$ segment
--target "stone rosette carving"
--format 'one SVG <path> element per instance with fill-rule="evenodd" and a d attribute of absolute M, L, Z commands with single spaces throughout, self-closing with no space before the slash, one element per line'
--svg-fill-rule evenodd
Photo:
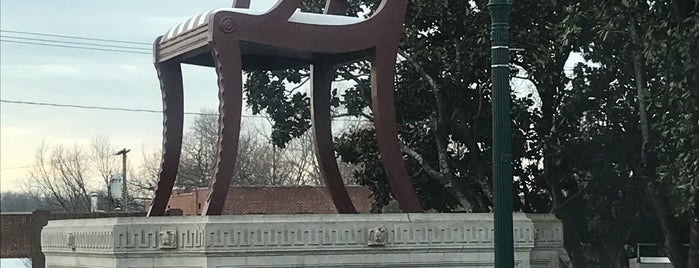
<path fill-rule="evenodd" d="M 376 227 L 374 228 L 370 228 L 367 233 L 368 233 L 368 240 L 367 245 L 370 246 L 376 247 L 377 246 L 384 246 L 386 245 L 387 237 L 387 233 L 385 228 L 381 227 Z"/>
<path fill-rule="evenodd" d="M 177 240 L 177 232 L 172 230 L 166 230 L 164 231 L 160 231 L 159 234 L 160 242 L 158 248 L 161 249 L 177 249 L 178 245 Z"/>

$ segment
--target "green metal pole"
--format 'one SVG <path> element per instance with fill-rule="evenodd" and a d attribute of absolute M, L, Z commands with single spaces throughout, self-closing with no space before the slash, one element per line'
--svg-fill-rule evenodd
<path fill-rule="evenodd" d="M 511 9 L 511 0 L 490 0 L 488 5 L 491 16 L 491 68 L 493 88 L 492 93 L 492 120 L 493 150 L 492 154 L 493 176 L 494 224 L 494 245 L 495 249 L 494 256 L 494 263 L 496 268 L 514 267 L 513 219 L 512 214 L 512 177 L 510 109 L 509 63 L 509 17 Z"/>

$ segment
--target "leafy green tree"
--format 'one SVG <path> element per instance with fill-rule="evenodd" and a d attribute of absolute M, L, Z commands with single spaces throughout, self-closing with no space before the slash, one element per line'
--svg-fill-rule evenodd
<path fill-rule="evenodd" d="M 513 84 L 526 82 L 533 91 L 513 95 L 512 111 L 515 209 L 527 212 L 555 212 L 563 221 L 567 250 L 578 267 L 624 267 L 628 265 L 625 244 L 631 240 L 632 229 L 654 208 L 673 261 L 680 268 L 686 261 L 677 245 L 681 233 L 675 225 L 681 214 L 696 213 L 697 120 L 696 113 L 696 64 L 696 13 L 690 8 L 680 9 L 685 19 L 673 23 L 671 5 L 681 2 L 688 8 L 691 1 L 653 1 L 651 6 L 641 7 L 642 1 L 514 1 L 511 37 L 514 46 L 525 50 L 512 54 Z M 486 212 L 491 210 L 490 115 L 489 17 L 486 0 L 464 1 L 451 0 L 435 1 L 410 1 L 399 58 L 397 82 L 397 126 L 412 179 L 424 207 L 439 211 L 461 211 Z M 250 72 L 246 85 L 247 99 L 254 112 L 269 113 L 274 121 L 275 144 L 282 146 L 309 129 L 308 95 L 298 90 L 289 90 L 289 84 L 299 84 L 307 79 L 308 70 Z M 374 210 L 379 211 L 392 199 L 377 152 L 373 127 L 365 126 L 346 131 L 336 139 L 336 151 L 342 160 L 361 166 L 354 177 L 374 192 Z M 366 61 L 338 68 L 338 80 L 350 80 L 353 85 L 332 90 L 335 114 L 371 119 L 368 67 Z M 565 65 L 572 52 L 581 52 L 592 65 L 579 65 L 573 70 L 566 70 Z M 354 14 L 376 2 L 351 1 Z M 306 8 L 318 11 L 321 1 L 308 1 Z M 639 40 L 632 40 L 630 24 L 638 27 Z M 648 168 L 648 160 L 656 161 L 657 172 Z M 668 29 L 675 35 L 669 39 L 664 36 Z M 640 52 L 642 67 L 635 61 Z M 646 152 L 658 152 L 651 158 Z M 640 97 L 639 92 L 651 92 Z"/>
<path fill-rule="evenodd" d="M 697 36 L 699 3 L 693 1 L 676 0 L 672 1 L 607 1 L 583 8 L 592 12 L 578 12 L 574 19 L 576 28 L 593 34 L 579 44 L 590 60 L 602 63 L 602 68 L 618 73 L 616 83 L 633 87 L 635 93 L 628 98 L 635 103 L 639 125 L 635 130 L 640 136 L 638 167 L 634 168 L 634 175 L 641 184 L 660 224 L 670 259 L 676 267 L 693 267 L 699 264 L 699 232 L 697 224 L 697 168 L 698 150 L 697 141 L 699 137 L 697 101 L 697 64 L 695 58 L 699 51 L 696 44 Z M 683 245 L 688 237 L 690 244 L 689 256 Z M 688 223 L 691 227 L 689 233 L 680 227 Z M 618 64 L 605 64 L 618 58 Z"/>
<path fill-rule="evenodd" d="M 635 90 L 633 86 L 618 83 L 619 80 L 628 80 L 629 76 L 620 76 L 616 69 L 624 62 L 616 58 L 604 58 L 603 66 L 613 66 L 613 70 L 580 64 L 572 70 L 564 66 L 572 52 L 582 51 L 595 35 L 579 17 L 587 18 L 588 13 L 596 13 L 597 3 L 584 4 L 578 1 L 517 1 L 513 14 L 513 40 L 515 47 L 523 48 L 524 52 L 516 54 L 513 60 L 522 69 L 517 76 L 532 82 L 541 105 L 530 114 L 531 129 L 519 128 L 526 133 L 527 145 L 520 177 L 514 184 L 525 199 L 523 211 L 538 212 L 554 212 L 564 223 L 565 245 L 572 260 L 578 266 L 624 267 L 628 264 L 625 246 L 631 234 L 633 225 L 642 213 L 639 185 L 634 179 L 633 172 L 638 163 L 640 142 L 635 104 L 633 98 Z M 533 11 L 546 15 L 536 16 Z"/>
<path fill-rule="evenodd" d="M 425 207 L 439 211 L 489 212 L 492 206 L 491 196 L 490 131 L 489 18 L 486 1 L 412 1 L 409 6 L 398 67 L 397 88 L 398 128 L 414 184 Z M 513 64 L 519 67 L 536 89 L 530 96 L 513 96 L 513 151 L 517 178 L 514 206 L 519 210 L 530 212 L 566 211 L 564 221 L 569 252 L 579 252 L 578 264 L 591 259 L 583 257 L 594 251 L 594 261 L 611 258 L 598 256 L 610 252 L 616 264 L 622 262 L 625 237 L 593 236 L 589 234 L 611 231 L 613 226 L 625 226 L 625 222 L 616 221 L 615 215 L 601 216 L 592 208 L 585 214 L 572 213 L 581 207 L 591 208 L 604 203 L 605 194 L 593 195 L 585 186 L 594 172 L 595 184 L 604 185 L 605 174 L 614 174 L 613 165 L 595 172 L 588 170 L 607 159 L 598 158 L 585 162 L 580 161 L 580 155 L 603 156 L 610 148 L 586 146 L 600 143 L 599 134 L 591 125 L 588 138 L 576 139 L 584 123 L 580 121 L 582 113 L 595 106 L 595 102 L 583 103 L 583 98 L 566 89 L 568 80 L 562 69 L 573 47 L 564 37 L 567 29 L 561 26 L 566 16 L 567 2 L 541 1 L 518 1 L 514 11 L 513 45 L 526 50 L 513 58 Z M 275 114 L 275 127 L 284 133 L 294 133 L 293 128 L 303 126 L 299 119 L 307 120 L 308 102 L 304 93 L 285 94 L 284 82 L 296 83 L 305 79 L 306 72 L 273 72 L 249 73 L 247 87 L 254 110 L 260 101 L 269 104 L 257 110 Z M 344 133 L 337 140 L 336 150 L 343 160 L 362 166 L 355 174 L 360 183 L 371 188 L 375 199 L 374 207 L 377 212 L 392 199 L 378 156 L 373 129 L 369 126 Z M 338 113 L 371 119 L 369 82 L 366 62 L 338 69 L 338 79 L 352 80 L 355 85 L 333 93 Z M 538 109 L 532 109 L 534 94 L 541 100 Z M 617 211 L 620 202 L 612 202 L 608 211 Z M 589 230 L 587 222 L 597 220 L 595 229 Z M 617 187 L 628 181 L 628 177 L 618 179 Z M 537 13 L 557 14 L 553 16 L 538 16 Z M 633 194 L 623 200 L 628 203 Z M 613 193 L 615 188 L 610 186 L 608 191 Z"/>
<path fill-rule="evenodd" d="M 674 214 L 680 218 L 689 217 L 690 231 L 687 267 L 699 267 L 699 60 L 699 44 L 699 1 L 673 1 L 669 3 L 663 3 L 651 13 L 644 39 L 643 53 L 646 65 L 658 67 L 658 76 L 662 82 L 657 88 L 646 97 L 653 114 L 651 118 L 651 128 L 657 140 L 658 176 L 662 185 L 669 190 Z M 671 18 L 671 20 L 662 20 L 657 18 Z"/>

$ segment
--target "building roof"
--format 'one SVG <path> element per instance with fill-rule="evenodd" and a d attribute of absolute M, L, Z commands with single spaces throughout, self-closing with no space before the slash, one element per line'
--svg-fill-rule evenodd
<path fill-rule="evenodd" d="M 323 186 L 231 186 L 229 190 L 222 214 L 226 215 L 239 214 L 332 214 L 337 213 L 327 188 Z M 184 215 L 199 215 L 208 194 L 208 189 L 198 189 L 189 193 L 185 193 L 181 190 L 174 190 L 170 198 L 168 209 L 182 209 Z M 348 193 L 355 207 L 359 213 L 369 213 L 371 209 L 371 193 L 367 188 L 359 186 L 347 186 Z"/>

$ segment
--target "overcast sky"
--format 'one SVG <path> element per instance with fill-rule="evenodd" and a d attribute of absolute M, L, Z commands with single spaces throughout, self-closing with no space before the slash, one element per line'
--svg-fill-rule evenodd
<path fill-rule="evenodd" d="M 0 97 L 4 100 L 119 107 L 158 110 L 162 108 L 160 91 L 149 50 L 142 50 L 147 54 L 134 54 L 0 42 Z M 54 39 L 50 37 L 7 32 L 15 31 L 96 38 L 148 43 L 186 18 L 211 9 L 230 6 L 231 0 L 201 0 L 195 1 L 173 0 L 123 1 L 62 0 L 45 1 L 1 0 L 0 5 L 0 27 L 3 40 L 45 43 L 45 41 L 33 41 L 25 38 Z M 160 149 L 162 114 L 77 109 L 6 103 L 0 103 L 0 191 L 18 190 L 19 182 L 25 179 L 26 167 L 34 164 L 34 153 L 43 140 L 48 145 L 87 145 L 94 136 L 103 135 L 109 138 L 115 146 L 130 148 L 135 160 L 140 157 L 143 147 L 150 151 Z M 215 109 L 218 104 L 215 73 L 212 69 L 197 67 L 184 67 L 185 95 L 185 111 L 198 111 L 203 108 Z M 131 44 L 104 43 L 102 44 L 151 48 L 146 44 Z M 88 41 L 61 39 L 65 41 L 84 42 Z"/>
<path fill-rule="evenodd" d="M 160 90 L 150 54 L 150 42 L 170 28 L 192 16 L 215 8 L 229 7 L 233 0 L 171 0 L 125 1 L 61 0 L 45 1 L 1 0 L 0 5 L 0 64 L 0 99 L 8 101 L 19 101 L 156 110 L 162 109 Z M 107 136 L 116 147 L 132 149 L 130 164 L 136 165 L 144 151 L 149 152 L 160 150 L 162 127 L 162 115 L 158 113 L 145 113 L 52 107 L 1 102 L 0 107 L 0 191 L 20 190 L 21 181 L 25 180 L 28 167 L 34 165 L 34 155 L 43 140 L 47 145 L 79 145 L 87 147 L 94 136 Z M 218 103 L 215 73 L 212 69 L 185 65 L 183 69 L 185 88 L 185 111 L 196 112 L 204 108 L 215 109 Z M 23 32 L 107 39 L 119 41 L 137 42 L 143 44 L 101 43 L 107 45 L 137 47 L 142 54 L 55 47 L 13 43 L 18 42 L 47 43 L 36 39 L 49 39 L 76 42 L 95 42 L 16 33 Z M 529 81 L 514 79 L 512 86 L 523 95 L 534 88 Z M 569 60 L 566 69 L 581 60 L 578 54 Z M 243 118 L 243 124 L 262 119 Z M 117 47 L 100 47 L 104 49 L 125 50 Z M 81 46 L 77 44 L 59 43 L 63 45 Z M 186 116 L 185 124 L 193 117 Z"/>

